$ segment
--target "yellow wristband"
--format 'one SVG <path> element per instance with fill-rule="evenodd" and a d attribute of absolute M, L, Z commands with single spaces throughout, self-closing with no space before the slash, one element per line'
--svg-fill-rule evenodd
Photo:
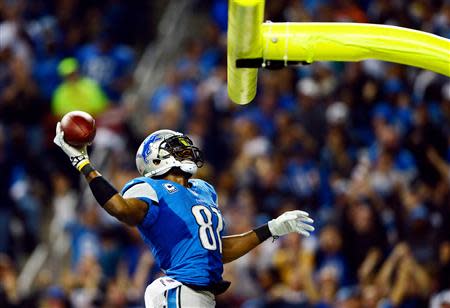
<path fill-rule="evenodd" d="M 75 167 L 79 170 L 77 171 L 80 171 L 81 173 L 82 168 L 91 162 L 87 159 L 82 161 Z"/>

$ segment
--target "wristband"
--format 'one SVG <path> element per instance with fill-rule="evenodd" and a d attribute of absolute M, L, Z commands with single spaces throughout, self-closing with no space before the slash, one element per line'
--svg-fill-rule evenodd
<path fill-rule="evenodd" d="M 92 192 L 94 196 L 97 201 L 102 207 L 116 194 L 118 194 L 118 191 L 106 180 L 101 176 L 97 176 L 89 182 L 89 185 Z"/>
<path fill-rule="evenodd" d="M 79 171 L 85 166 L 90 163 L 89 159 L 84 155 L 80 155 L 78 156 L 70 157 L 71 162 L 74 167 Z"/>
<path fill-rule="evenodd" d="M 267 239 L 271 237 L 272 237 L 272 235 L 269 229 L 268 224 L 265 224 L 253 230 L 256 234 L 260 241 L 260 242 L 264 242 Z"/>
<path fill-rule="evenodd" d="M 96 171 L 95 170 L 89 162 L 89 160 L 87 164 L 86 164 L 82 167 L 81 167 L 80 171 L 83 175 L 87 177 L 92 171 Z"/>

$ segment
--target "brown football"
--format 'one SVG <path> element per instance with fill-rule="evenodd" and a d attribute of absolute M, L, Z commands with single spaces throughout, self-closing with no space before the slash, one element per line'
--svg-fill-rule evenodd
<path fill-rule="evenodd" d="M 64 115 L 64 116 L 61 120 L 61 128 L 64 133 L 64 140 L 71 145 L 79 147 L 89 144 L 93 141 L 96 133 L 95 121 L 93 117 L 89 114 L 85 112 L 81 111 L 73 111 Z"/>

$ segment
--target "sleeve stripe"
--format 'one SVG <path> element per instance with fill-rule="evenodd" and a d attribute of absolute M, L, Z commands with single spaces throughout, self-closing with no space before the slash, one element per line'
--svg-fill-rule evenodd
<path fill-rule="evenodd" d="M 158 203 L 158 199 L 157 195 L 155 191 L 149 184 L 145 183 L 137 183 L 129 188 L 123 193 L 123 197 L 126 198 L 147 198 L 155 202 L 156 203 Z"/>

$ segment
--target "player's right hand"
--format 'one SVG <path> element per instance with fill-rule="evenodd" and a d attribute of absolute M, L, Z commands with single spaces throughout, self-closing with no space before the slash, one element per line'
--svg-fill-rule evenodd
<path fill-rule="evenodd" d="M 314 232 L 314 228 L 311 224 L 313 223 L 313 219 L 310 218 L 308 212 L 297 210 L 289 211 L 284 213 L 275 219 L 268 222 L 268 226 L 272 236 L 281 236 L 292 232 L 296 232 L 308 237 L 313 230 Z"/>
<path fill-rule="evenodd" d="M 79 148 L 74 147 L 67 143 L 64 139 L 64 132 L 62 131 L 60 122 L 58 122 L 56 128 L 56 134 L 54 139 L 54 143 L 60 147 L 70 159 L 72 165 L 80 171 L 85 165 L 89 163 L 89 158 L 87 152 L 87 148 L 86 146 Z"/>

